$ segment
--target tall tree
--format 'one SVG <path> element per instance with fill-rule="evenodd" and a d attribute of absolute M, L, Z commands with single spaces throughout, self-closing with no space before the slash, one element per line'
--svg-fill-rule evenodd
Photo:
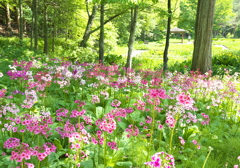
<path fill-rule="evenodd" d="M 44 5 L 43 14 L 44 15 L 43 18 L 43 22 L 44 36 L 44 53 L 48 54 L 48 29 L 47 14 L 47 4 L 46 0 L 44 0 L 44 4 L 42 5 Z"/>
<path fill-rule="evenodd" d="M 99 61 L 100 63 L 104 63 L 104 59 L 103 61 L 104 57 L 104 6 L 105 6 L 104 2 L 105 4 L 104 0 L 102 0 L 100 6 L 101 10 L 100 8 L 100 32 L 99 47 Z"/>
<path fill-rule="evenodd" d="M 163 62 L 163 69 L 165 72 L 168 68 L 168 53 L 169 43 L 170 37 L 171 21 L 172 17 L 171 4 L 171 0 L 168 0 L 168 16 L 167 29 L 166 42 L 164 51 Z"/>
<path fill-rule="evenodd" d="M 214 12 L 215 0 L 198 0 L 197 14 L 196 17 L 196 24 L 194 46 L 193 57 L 191 70 L 195 71 L 199 70 L 203 73 L 204 73 L 212 69 L 212 34 L 213 28 Z"/>
<path fill-rule="evenodd" d="M 21 42 L 23 39 L 23 13 L 22 4 L 22 0 L 19 0 L 18 3 L 19 17 L 19 26 L 18 24 L 19 28 L 19 36 Z"/>
<path fill-rule="evenodd" d="M 5 4 L 6 16 L 6 26 L 5 30 L 9 33 L 11 34 L 12 32 L 11 21 L 10 10 L 10 6 L 8 1 L 7 0 Z"/>
<path fill-rule="evenodd" d="M 138 11 L 138 5 L 135 4 L 132 8 L 131 11 L 131 17 L 130 30 L 130 34 L 128 44 L 128 53 L 127 57 L 126 68 L 130 68 L 131 70 L 132 66 L 132 54 L 133 46 L 135 38 L 135 33 L 137 21 Z"/>
<path fill-rule="evenodd" d="M 89 11 L 89 6 L 87 0 L 86 3 L 86 7 L 88 16 L 88 20 L 85 31 L 83 37 L 82 41 L 80 43 L 80 47 L 87 47 L 87 42 L 91 34 L 90 35 L 92 25 L 95 18 L 98 7 L 98 5 L 97 4 L 93 4 L 92 9 L 91 15 Z"/>
<path fill-rule="evenodd" d="M 89 3 L 90 2 L 86 1 L 85 0 L 87 13 L 88 15 L 88 19 L 84 34 L 81 41 L 79 45 L 81 47 L 87 47 L 87 43 L 92 33 L 93 33 L 97 31 L 101 28 L 101 25 L 93 29 L 92 30 L 93 21 L 95 20 L 97 11 L 99 10 L 99 5 L 97 3 L 93 4 L 92 8 L 92 12 L 90 14 L 89 9 Z M 117 13 L 104 20 L 104 25 L 116 18 L 122 15 L 128 11 L 128 9 L 124 9 Z"/>
<path fill-rule="evenodd" d="M 34 23 L 33 21 L 34 33 L 34 49 L 37 50 L 38 48 L 38 0 L 33 0 L 33 17 Z"/>

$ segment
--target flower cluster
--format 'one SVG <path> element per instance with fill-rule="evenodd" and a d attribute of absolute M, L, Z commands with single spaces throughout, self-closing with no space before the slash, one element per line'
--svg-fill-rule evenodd
<path fill-rule="evenodd" d="M 0 92 L 0 98 L 1 98 L 5 97 L 6 89 L 1 89 Z"/>
<path fill-rule="evenodd" d="M 119 107 L 121 105 L 121 101 L 119 101 L 117 99 L 113 100 L 114 101 L 110 104 L 114 107 Z"/>
<path fill-rule="evenodd" d="M 112 142 L 108 142 L 107 144 L 112 150 L 116 149 L 114 150 L 118 150 L 117 145 L 117 143 L 113 141 Z"/>
<path fill-rule="evenodd" d="M 38 98 L 35 90 L 29 90 L 31 91 L 26 90 L 25 92 L 26 98 L 23 102 L 25 104 L 20 105 L 24 108 L 31 108 L 38 100 Z"/>
<path fill-rule="evenodd" d="M 113 132 L 116 128 L 116 121 L 114 119 L 108 118 L 104 118 L 102 119 L 98 119 L 95 124 L 99 127 L 98 128 L 104 131 L 109 133 L 113 133 Z"/>
<path fill-rule="evenodd" d="M 17 71 L 13 70 L 9 70 L 7 73 L 7 76 L 8 74 L 11 78 L 12 79 L 23 78 L 24 80 L 28 80 L 28 76 L 26 71 L 25 70 Z"/>
<path fill-rule="evenodd" d="M 41 161 L 47 157 L 51 152 L 55 152 L 56 148 L 56 146 L 49 142 L 48 142 L 42 145 L 44 146 L 39 147 L 37 146 L 33 148 L 31 147 L 29 147 L 29 145 L 25 143 L 20 143 L 20 139 L 15 138 L 11 138 L 4 142 L 4 148 L 11 149 L 13 149 L 11 153 L 11 155 L 10 159 L 12 160 L 16 160 L 16 162 L 21 162 L 24 160 L 22 159 L 28 160 L 32 157 L 30 156 L 37 156 L 38 160 Z"/>
<path fill-rule="evenodd" d="M 136 125 L 132 126 L 134 125 L 129 125 L 128 128 L 127 127 L 125 131 L 128 132 L 127 137 L 128 138 L 130 138 L 132 136 L 138 136 L 139 132 L 139 130 L 137 126 Z"/>
<path fill-rule="evenodd" d="M 144 164 L 150 166 L 150 167 L 163 168 L 175 168 L 175 163 L 174 158 L 173 156 L 162 151 L 162 152 L 157 153 L 153 155 L 151 159 L 153 159 L 149 162 L 145 162 Z"/>
<path fill-rule="evenodd" d="M 192 106 L 194 102 L 194 101 L 190 96 L 190 94 L 187 94 L 187 95 L 183 92 L 177 96 L 178 103 L 184 106 L 188 106 L 192 107 Z"/>

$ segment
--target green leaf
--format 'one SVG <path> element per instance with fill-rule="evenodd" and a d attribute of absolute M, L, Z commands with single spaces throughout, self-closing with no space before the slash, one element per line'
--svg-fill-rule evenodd
<path fill-rule="evenodd" d="M 202 155 L 195 161 L 199 164 L 197 165 L 203 165 L 204 162 L 206 157 L 203 155 Z"/>
<path fill-rule="evenodd" d="M 96 107 L 96 118 L 102 118 L 102 117 L 104 113 L 104 108 L 100 106 Z"/>
<path fill-rule="evenodd" d="M 84 168 L 88 168 L 93 167 L 93 161 L 91 159 L 83 162 L 81 162 L 81 168 L 83 167 Z"/>
<path fill-rule="evenodd" d="M 124 130 L 128 127 L 127 126 L 126 123 L 122 122 L 118 122 L 118 124 L 117 122 L 118 126 Z"/>
<path fill-rule="evenodd" d="M 55 137 L 53 142 L 54 144 L 57 148 L 59 150 L 63 149 L 61 142 L 56 138 Z"/>
<path fill-rule="evenodd" d="M 131 167 L 132 166 L 132 162 L 128 161 L 126 162 L 117 162 L 116 165 L 120 167 L 126 168 L 127 167 Z"/>

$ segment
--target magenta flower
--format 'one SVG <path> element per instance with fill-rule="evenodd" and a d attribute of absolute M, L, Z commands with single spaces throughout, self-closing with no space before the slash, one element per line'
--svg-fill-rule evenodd
<path fill-rule="evenodd" d="M 167 98 L 166 91 L 163 89 L 149 89 L 149 96 L 153 98 L 157 98 L 166 99 Z"/>

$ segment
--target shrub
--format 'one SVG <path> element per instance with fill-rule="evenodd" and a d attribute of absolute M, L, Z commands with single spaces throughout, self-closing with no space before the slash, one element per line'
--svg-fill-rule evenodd
<path fill-rule="evenodd" d="M 71 61 L 76 61 L 80 63 L 89 62 L 87 63 L 92 63 L 96 61 L 97 59 L 97 53 L 94 49 L 90 48 L 75 47 L 75 49 L 73 50 L 66 50 L 64 53 L 64 57 L 65 57 Z"/>

